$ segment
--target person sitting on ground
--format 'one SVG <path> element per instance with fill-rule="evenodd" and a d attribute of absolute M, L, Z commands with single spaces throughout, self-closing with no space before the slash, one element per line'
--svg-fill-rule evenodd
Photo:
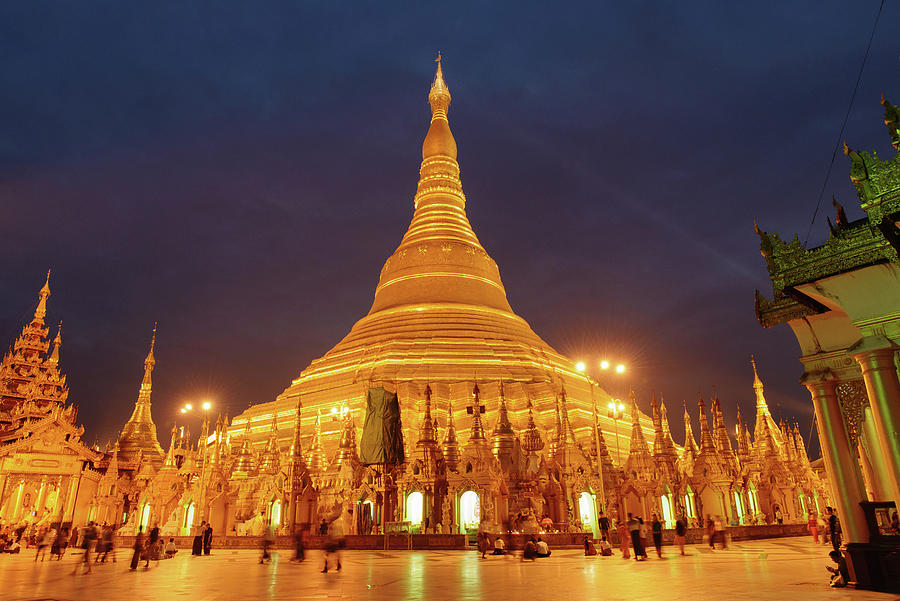
<path fill-rule="evenodd" d="M 526 543 L 523 550 L 523 561 L 527 559 L 534 561 L 537 555 L 537 549 L 536 542 L 534 537 L 530 537 Z"/>
<path fill-rule="evenodd" d="M 612 546 L 605 535 L 601 539 L 599 544 L 600 548 L 600 552 L 601 556 L 613 556 L 613 551 Z"/>
<path fill-rule="evenodd" d="M 541 558 L 545 558 L 550 556 L 551 552 L 547 543 L 539 536 L 536 544 L 537 550 L 536 557 Z"/>
<path fill-rule="evenodd" d="M 170 537 L 169 541 L 166 544 L 164 549 L 166 558 L 172 558 L 177 552 L 177 548 L 174 541 L 174 538 Z"/>
<path fill-rule="evenodd" d="M 593 556 L 597 555 L 597 550 L 592 540 L 587 536 L 585 536 L 583 541 L 584 547 L 584 556 Z"/>
<path fill-rule="evenodd" d="M 849 579 L 849 573 L 845 559 L 840 551 L 832 551 L 828 553 L 830 558 L 838 567 L 826 566 L 826 568 L 832 575 L 830 582 L 830 586 L 835 587 L 845 587 Z"/>
<path fill-rule="evenodd" d="M 20 545 L 19 540 L 14 537 L 9 540 L 6 546 L 2 551 L 6 553 L 15 554 L 20 553 L 21 549 Z"/>
<path fill-rule="evenodd" d="M 493 555 L 505 555 L 505 541 L 499 535 L 494 542 Z"/>

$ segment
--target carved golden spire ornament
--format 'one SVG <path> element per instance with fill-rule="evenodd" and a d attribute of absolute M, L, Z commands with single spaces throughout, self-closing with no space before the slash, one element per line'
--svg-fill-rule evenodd
<path fill-rule="evenodd" d="M 43 325 L 47 310 L 47 301 L 51 294 L 49 285 L 49 281 L 51 270 L 48 269 L 45 283 L 39 292 L 39 301 L 34 314 L 33 323 L 40 325 Z"/>

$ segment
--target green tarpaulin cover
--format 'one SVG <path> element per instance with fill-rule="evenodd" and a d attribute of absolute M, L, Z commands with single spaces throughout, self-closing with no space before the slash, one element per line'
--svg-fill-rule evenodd
<path fill-rule="evenodd" d="M 397 395 L 379 387 L 368 389 L 366 416 L 360 446 L 360 461 L 365 464 L 398 464 L 403 462 L 405 458 L 403 442 L 400 409 Z"/>

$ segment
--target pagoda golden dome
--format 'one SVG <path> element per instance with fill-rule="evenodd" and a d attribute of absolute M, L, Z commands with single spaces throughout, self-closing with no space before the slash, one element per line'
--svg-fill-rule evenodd
<path fill-rule="evenodd" d="M 313 361 L 274 402 L 255 405 L 236 418 L 230 429 L 237 434 L 248 418 L 252 421 L 255 438 L 261 444 L 274 410 L 281 416 L 296 409 L 299 397 L 304 438 L 311 432 L 317 410 L 328 416 L 340 405 L 362 418 L 367 387 L 381 385 L 399 391 L 405 437 L 414 443 L 422 416 L 426 385 L 433 389 L 435 413 L 445 425 L 451 401 L 457 424 L 469 424 L 465 416 L 474 381 L 479 382 L 489 414 L 499 409 L 499 382 L 503 382 L 509 418 L 514 428 L 525 427 L 528 398 L 532 399 L 537 424 L 551 426 L 556 396 L 563 386 L 568 391 L 572 428 L 587 439 L 592 431 L 594 398 L 605 407 L 608 395 L 575 369 L 575 363 L 544 342 L 509 305 L 497 264 L 482 247 L 468 219 L 457 157 L 457 146 L 448 121 L 451 95 L 439 62 L 428 96 L 432 116 L 423 144 L 419 181 L 413 201 L 414 214 L 405 235 L 382 269 L 370 311 L 328 353 Z M 337 446 L 341 427 L 335 421 L 322 423 L 322 440 Z M 612 438 L 613 423 L 603 415 L 599 419 Z"/>

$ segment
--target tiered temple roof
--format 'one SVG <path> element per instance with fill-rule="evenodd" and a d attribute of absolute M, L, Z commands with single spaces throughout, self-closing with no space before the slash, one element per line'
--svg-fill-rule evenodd
<path fill-rule="evenodd" d="M 38 420 L 58 408 L 63 408 L 63 417 L 74 424 L 77 412 L 74 407 L 66 407 L 68 396 L 66 376 L 59 371 L 59 355 L 62 342 L 60 324 L 50 351 L 49 328 L 45 327 L 48 300 L 51 294 L 49 285 L 50 271 L 38 296 L 38 301 L 32 320 L 22 328 L 22 332 L 0 362 L 0 440 L 8 440 L 17 436 L 16 431 L 26 421 Z"/>

